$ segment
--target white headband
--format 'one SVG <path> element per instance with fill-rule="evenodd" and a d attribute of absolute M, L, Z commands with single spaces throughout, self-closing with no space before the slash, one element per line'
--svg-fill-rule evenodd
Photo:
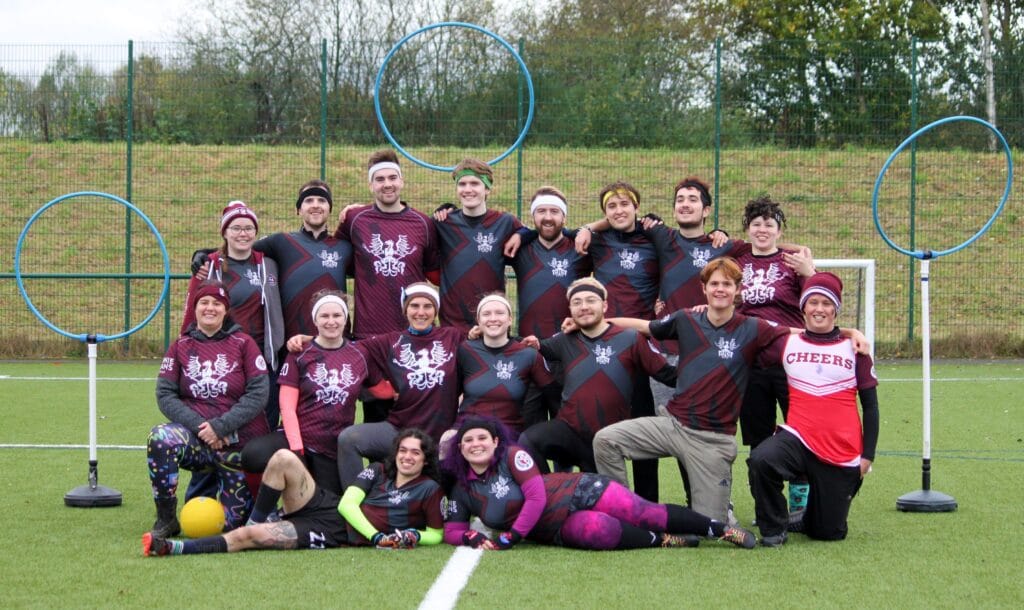
<path fill-rule="evenodd" d="M 384 162 L 379 162 L 371 166 L 368 171 L 368 180 L 372 182 L 374 174 L 378 171 L 385 169 L 395 169 L 401 178 L 401 167 L 396 163 L 388 161 L 382 161 Z"/>
<path fill-rule="evenodd" d="M 324 304 L 333 303 L 340 305 L 344 313 L 346 320 L 348 319 L 349 315 L 348 305 L 344 299 L 338 296 L 331 294 L 327 294 L 316 301 L 313 307 L 312 312 L 314 323 L 316 322 L 316 317 L 319 310 Z"/>
<path fill-rule="evenodd" d="M 841 306 L 841 298 L 832 290 L 821 285 L 817 286 L 812 286 L 806 289 L 800 297 L 799 306 L 802 311 L 806 303 L 813 294 L 819 294 L 829 299 L 835 307 L 836 315 L 840 314 Z"/>
<path fill-rule="evenodd" d="M 547 194 L 543 194 L 534 199 L 530 207 L 530 211 L 531 215 L 535 212 L 536 208 L 542 205 L 550 205 L 559 208 L 567 217 L 567 206 L 565 201 L 555 195 Z"/>
<path fill-rule="evenodd" d="M 485 304 L 493 302 L 497 302 L 502 304 L 507 309 L 511 316 L 512 308 L 510 303 L 503 295 L 493 294 L 484 297 L 480 300 L 475 311 L 478 319 L 481 311 Z"/>
<path fill-rule="evenodd" d="M 435 307 L 439 309 L 440 300 L 438 290 L 427 284 L 416 284 L 404 288 L 402 298 L 403 309 L 405 308 L 405 304 L 415 296 L 422 296 L 428 298 L 434 303 Z"/>

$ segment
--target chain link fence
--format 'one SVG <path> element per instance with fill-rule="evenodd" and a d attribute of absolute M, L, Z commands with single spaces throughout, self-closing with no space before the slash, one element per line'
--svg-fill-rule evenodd
<path fill-rule="evenodd" d="M 408 153 L 433 164 L 453 165 L 466 155 L 493 160 L 517 138 L 531 102 L 520 66 L 504 48 L 482 34 L 439 30 L 413 38 L 391 57 L 376 89 L 377 72 L 392 44 L 375 41 L 325 41 L 261 55 L 244 55 L 236 49 L 165 43 L 73 47 L 0 45 L 0 302 L 0 356 L 53 358 L 82 350 L 47 330 L 26 310 L 14 279 L 14 246 L 27 219 L 44 203 L 71 191 L 102 191 L 123 196 L 150 217 L 164 236 L 175 274 L 167 306 L 147 328 L 119 344 L 118 354 L 158 355 L 179 326 L 191 251 L 219 245 L 219 211 L 229 200 L 244 199 L 260 216 L 261 234 L 298 228 L 293 202 L 299 185 L 312 178 L 324 177 L 334 188 L 336 206 L 369 200 L 364 164 L 371 150 L 388 146 L 373 108 L 376 95 L 389 130 Z M 684 48 L 669 41 L 628 43 L 569 39 L 540 46 L 516 45 L 533 77 L 535 119 L 523 146 L 497 165 L 492 205 L 526 218 L 529 196 L 539 185 L 555 184 L 570 196 L 569 226 L 577 226 L 601 215 L 595 195 L 605 183 L 627 179 L 642 193 L 641 209 L 671 220 L 672 185 L 685 176 L 698 175 L 710 184 L 716 199 L 712 223 L 742 238 L 741 217 L 746 201 L 765 192 L 782 203 L 788 220 L 784 240 L 809 246 L 818 258 L 869 258 L 877 260 L 877 354 L 884 356 L 914 356 L 921 336 L 917 264 L 885 247 L 873 224 L 871 195 L 877 173 L 893 148 L 915 129 L 944 116 L 968 114 L 985 118 L 983 87 L 977 75 L 958 79 L 938 42 L 820 44 L 788 40 L 753 48 Z M 159 279 L 81 278 L 87 274 L 154 274 L 161 264 L 147 227 L 116 205 L 74 200 L 35 223 L 21 257 L 26 290 L 43 313 L 75 332 L 117 333 L 147 315 L 159 291 Z M 992 215 L 1005 182 L 1005 162 L 981 127 L 957 123 L 931 133 L 890 169 L 878 210 L 887 233 L 909 247 L 943 249 L 971 236 Z M 1024 261 L 1020 194 L 1015 192 L 990 232 L 970 248 L 932 264 L 932 350 L 943 356 L 1024 356 L 1024 290 L 1016 276 Z M 1019 75 L 996 64 L 998 126 L 1016 148 L 1024 141 L 1024 92 Z M 406 201 L 426 212 L 455 197 L 450 177 L 403 160 Z M 849 299 L 860 298 L 862 273 L 843 269 Z"/>

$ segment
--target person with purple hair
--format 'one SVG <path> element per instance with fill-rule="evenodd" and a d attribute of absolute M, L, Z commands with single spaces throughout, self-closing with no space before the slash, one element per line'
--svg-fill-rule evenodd
<path fill-rule="evenodd" d="M 455 481 L 449 497 L 444 533 L 444 542 L 489 550 L 507 550 L 525 538 L 538 543 L 593 550 L 611 550 L 662 547 L 693 547 L 698 545 L 700 536 L 714 537 L 744 548 L 753 548 L 757 541 L 751 532 L 716 521 L 682 506 L 648 502 L 611 478 L 592 473 L 554 473 L 542 475 L 528 452 L 515 444 L 509 432 L 497 420 L 482 417 L 465 419 L 451 443 L 442 466 Z M 493 538 L 468 526 L 473 515 L 497 533 Z"/>

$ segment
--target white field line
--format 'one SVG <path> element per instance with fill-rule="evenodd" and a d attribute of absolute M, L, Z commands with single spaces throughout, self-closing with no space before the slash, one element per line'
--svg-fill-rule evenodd
<path fill-rule="evenodd" d="M 419 610 L 449 610 L 455 607 L 456 602 L 461 591 L 468 582 L 484 551 L 480 549 L 473 549 L 469 547 L 458 547 L 453 554 L 419 606 Z"/>
<path fill-rule="evenodd" d="M 932 378 L 931 382 L 990 382 L 994 381 L 1003 382 L 1024 382 L 1024 377 L 965 377 L 961 378 Z M 879 377 L 879 383 L 894 383 L 921 382 L 923 378 L 889 378 Z"/>
<path fill-rule="evenodd" d="M 37 444 L 15 443 L 0 443 L 0 449 L 85 449 L 89 448 L 89 444 Z M 145 450 L 147 446 L 141 445 L 97 445 L 97 449 L 128 450 Z"/>
<path fill-rule="evenodd" d="M 1017 377 L 965 377 L 943 378 L 932 378 L 932 382 L 988 382 L 992 381 L 1003 382 L 1024 382 L 1024 376 Z M 57 377 L 0 375 L 0 381 L 88 381 L 88 377 Z M 157 377 L 98 377 L 97 381 L 155 382 Z M 922 378 L 892 378 L 880 377 L 879 382 L 898 383 L 919 382 Z"/>
<path fill-rule="evenodd" d="M 988 382 L 992 381 L 1009 382 L 1024 381 L 1024 376 L 1015 376 L 1013 377 L 970 377 L 932 378 L 932 382 Z M 13 381 L 88 381 L 89 377 L 64 377 L 42 376 L 14 376 L 0 374 L 0 381 L 8 380 Z M 97 381 L 155 382 L 157 377 L 97 377 Z M 922 378 L 892 378 L 880 377 L 879 382 L 899 383 L 918 382 Z"/>
<path fill-rule="evenodd" d="M 33 376 L 18 376 L 0 375 L 0 380 L 21 381 L 88 381 L 89 377 L 55 377 Z M 156 382 L 156 376 L 139 378 L 135 377 L 97 377 L 96 381 L 121 381 L 144 382 Z"/>

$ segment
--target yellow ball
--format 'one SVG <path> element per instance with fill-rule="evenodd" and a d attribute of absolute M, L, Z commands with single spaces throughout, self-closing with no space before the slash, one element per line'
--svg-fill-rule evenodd
<path fill-rule="evenodd" d="M 225 516 L 224 509 L 220 502 L 215 499 L 207 497 L 197 497 L 188 501 L 182 509 L 179 519 L 183 534 L 190 538 L 197 538 L 215 535 L 222 532 L 225 524 Z"/>

